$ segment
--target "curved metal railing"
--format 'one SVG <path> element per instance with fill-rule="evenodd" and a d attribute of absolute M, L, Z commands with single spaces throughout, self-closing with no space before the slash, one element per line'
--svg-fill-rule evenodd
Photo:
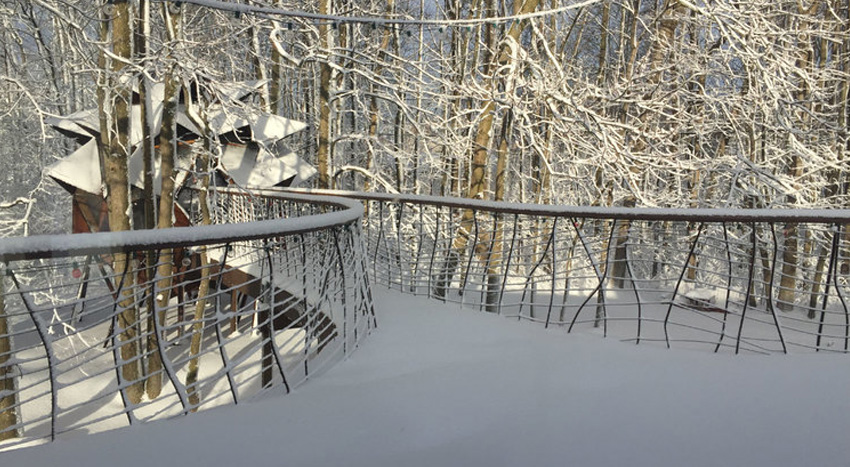
<path fill-rule="evenodd" d="M 99 431 L 140 421 L 172 417 L 223 404 L 236 403 L 269 390 L 288 391 L 350 351 L 375 325 L 367 271 L 380 283 L 406 291 L 571 331 L 580 329 L 633 342 L 734 352 L 850 351 L 850 309 L 847 302 L 850 273 L 850 211 L 617 209 L 508 204 L 450 198 L 323 191 L 324 198 L 286 190 L 244 192 L 221 190 L 213 195 L 216 226 L 164 230 L 0 240 L 0 445 L 0 450 L 50 439 L 73 430 Z"/>
<path fill-rule="evenodd" d="M 637 343 L 654 342 L 667 346 L 706 348 L 715 351 L 771 353 L 850 350 L 850 230 L 849 210 L 749 210 L 609 208 L 514 204 L 439 197 L 324 191 L 313 191 L 358 199 L 368 204 L 365 222 L 369 257 L 375 281 L 410 292 L 573 331 L 581 329 Z"/>
<path fill-rule="evenodd" d="M 219 190 L 213 195 L 216 225 L 162 230 L 0 239 L 0 432 L 0 450 L 50 440 L 68 431 L 101 431 L 142 421 L 174 417 L 210 407 L 240 402 L 271 390 L 287 392 L 355 348 L 375 325 L 361 236 L 362 204 L 349 200 L 294 194 Z"/>

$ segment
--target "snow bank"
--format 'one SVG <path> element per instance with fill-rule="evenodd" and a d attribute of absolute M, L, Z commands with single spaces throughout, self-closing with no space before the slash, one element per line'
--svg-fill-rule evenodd
<path fill-rule="evenodd" d="M 845 465 L 850 453 L 845 437 L 850 428 L 850 399 L 845 395 L 850 379 L 845 356 L 820 354 L 773 357 L 719 355 L 630 345 L 589 335 L 572 334 L 471 311 L 462 311 L 429 301 L 376 290 L 380 327 L 354 356 L 289 395 L 207 412 L 179 420 L 138 426 L 0 455 L 5 465 L 97 465 L 148 466 L 153 458 L 170 465 L 415 466 L 618 465 L 641 466 L 752 466 Z"/>

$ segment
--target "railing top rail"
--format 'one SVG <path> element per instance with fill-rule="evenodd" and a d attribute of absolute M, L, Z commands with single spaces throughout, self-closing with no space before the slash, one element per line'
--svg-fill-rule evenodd
<path fill-rule="evenodd" d="M 279 192 L 333 196 L 363 200 L 391 202 L 401 202 L 466 209 L 472 209 L 497 213 L 562 217 L 659 221 L 728 222 L 781 222 L 835 224 L 850 224 L 850 209 L 735 209 L 727 208 L 719 209 L 697 208 L 640 208 L 550 205 L 499 202 L 450 197 L 361 192 L 337 190 L 299 189 L 274 189 Z"/>
<path fill-rule="evenodd" d="M 268 196 L 298 202 L 337 207 L 338 211 L 292 218 L 267 220 L 244 223 L 160 229 L 70 235 L 66 234 L 10 238 L 0 238 L 0 261 L 7 261 L 128 252 L 141 250 L 182 247 L 258 239 L 268 237 L 305 233 L 351 223 L 363 215 L 363 206 L 359 202 L 337 197 L 333 198 L 312 194 L 282 192 L 277 190 L 250 190 L 216 189 L 220 193 L 250 196 Z"/>

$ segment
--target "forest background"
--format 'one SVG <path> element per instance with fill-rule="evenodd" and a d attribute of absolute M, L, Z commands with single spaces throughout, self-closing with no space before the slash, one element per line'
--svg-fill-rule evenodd
<path fill-rule="evenodd" d="M 243 80 L 265 80 L 259 95 L 249 106 L 308 123 L 308 129 L 286 143 L 320 170 L 315 186 L 556 204 L 620 206 L 767 208 L 780 207 L 847 207 L 848 90 L 850 86 L 849 0 L 725 0 L 697 1 L 675 0 L 389 0 L 377 1 L 321 0 L 315 4 L 290 1 L 168 1 L 0 0 L 0 161 L 4 168 L 2 192 L 2 236 L 68 231 L 69 198 L 41 175 L 44 167 L 72 152 L 76 143 L 45 126 L 45 118 L 97 107 L 102 119 L 101 151 L 118 159 L 126 156 L 126 112 L 132 90 L 163 82 L 173 103 L 191 86 Z M 178 142 L 164 122 L 162 128 L 146 128 L 152 157 Z M 784 231 L 784 252 L 806 247 L 793 227 Z"/>

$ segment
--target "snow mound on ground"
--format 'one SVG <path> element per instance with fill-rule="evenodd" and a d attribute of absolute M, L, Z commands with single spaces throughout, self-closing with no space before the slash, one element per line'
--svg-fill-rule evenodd
<path fill-rule="evenodd" d="M 147 467 L 153 458 L 171 465 L 416 466 L 618 465 L 641 466 L 763 466 L 844 465 L 850 456 L 846 435 L 850 430 L 850 399 L 845 395 L 850 379 L 845 355 L 735 356 L 637 346 L 514 321 L 483 313 L 453 308 L 427 300 L 376 290 L 380 328 L 353 357 L 285 397 L 275 397 L 166 422 L 155 423 L 3 454 L 4 465 L 114 465 Z"/>

